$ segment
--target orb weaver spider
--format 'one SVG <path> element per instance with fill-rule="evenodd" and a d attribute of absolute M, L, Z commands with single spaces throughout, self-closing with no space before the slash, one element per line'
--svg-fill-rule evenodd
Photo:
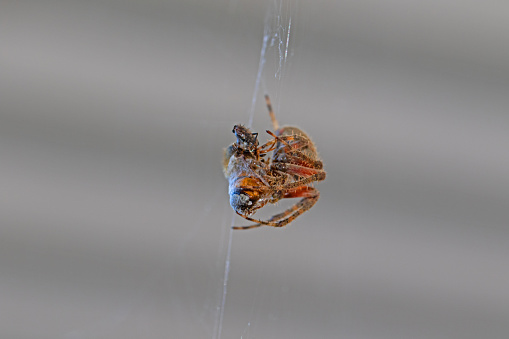
<path fill-rule="evenodd" d="M 264 226 L 283 227 L 311 208 L 319 198 L 319 191 L 312 186 L 312 182 L 325 180 L 326 175 L 322 162 L 318 156 L 315 146 L 305 132 L 295 127 L 285 126 L 280 128 L 274 114 L 269 97 L 265 95 L 266 103 L 275 133 L 266 131 L 273 139 L 259 147 L 258 134 L 251 132 L 247 127 L 240 125 L 234 125 L 232 132 L 236 135 L 237 141 L 224 150 L 223 171 L 229 182 L 229 188 L 230 204 L 238 215 L 257 224 L 247 226 L 233 226 L 232 229 L 249 229 Z M 268 203 L 273 204 L 282 199 L 287 198 L 302 198 L 301 200 L 283 212 L 275 215 L 266 221 L 255 219 L 250 216 Z M 270 158 L 266 157 L 270 152 L 274 152 Z"/>

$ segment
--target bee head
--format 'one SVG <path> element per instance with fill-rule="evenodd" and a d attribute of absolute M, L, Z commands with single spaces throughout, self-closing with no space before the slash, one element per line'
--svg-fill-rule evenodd
<path fill-rule="evenodd" d="M 260 191 L 244 188 L 239 187 L 234 189 L 230 193 L 230 204 L 233 209 L 238 213 L 245 216 L 249 216 L 255 212 L 255 210 L 259 208 L 260 196 Z"/>

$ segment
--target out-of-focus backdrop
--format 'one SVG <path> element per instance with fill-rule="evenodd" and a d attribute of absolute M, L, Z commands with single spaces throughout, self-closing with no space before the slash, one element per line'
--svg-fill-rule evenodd
<path fill-rule="evenodd" d="M 0 338 L 417 338 L 506 338 L 509 334 L 509 4 L 499 1 L 311 1 L 98 1 L 3 1 L 0 9 Z M 264 91 L 271 95 L 279 122 L 298 125 L 314 138 L 328 173 L 326 181 L 316 185 L 322 198 L 311 210 L 284 229 L 263 228 L 233 232 L 230 261 L 228 257 L 229 226 L 250 224 L 232 213 L 221 168 L 222 148 L 233 142 L 232 125 L 250 121 L 263 142 L 271 126 L 263 100 Z M 283 204 L 257 213 L 264 218 L 288 205 Z M 224 309 L 222 305 L 225 265 L 229 270 Z M 259 64 L 266 36 L 265 63 Z M 257 82 L 259 90 L 253 107 L 252 100 Z"/>

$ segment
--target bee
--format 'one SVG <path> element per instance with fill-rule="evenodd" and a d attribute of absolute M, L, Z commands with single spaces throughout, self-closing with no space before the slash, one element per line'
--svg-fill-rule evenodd
<path fill-rule="evenodd" d="M 247 220 L 256 223 L 248 226 L 234 226 L 233 229 L 249 229 L 264 226 L 283 227 L 311 208 L 319 199 L 319 191 L 312 186 L 313 182 L 325 180 L 326 174 L 323 168 L 323 164 L 319 157 L 315 146 L 306 133 L 297 127 L 285 126 L 279 128 L 269 97 L 265 94 L 265 99 L 275 133 L 266 131 L 273 139 L 260 146 L 258 139 L 258 133 L 251 132 L 249 128 L 241 125 L 235 125 L 232 130 L 237 141 L 224 150 L 223 163 L 224 174 L 229 183 L 230 204 L 236 213 Z M 250 217 L 258 210 L 267 204 L 273 204 L 285 198 L 300 198 L 302 199 L 286 210 L 273 216 L 267 222 Z"/>

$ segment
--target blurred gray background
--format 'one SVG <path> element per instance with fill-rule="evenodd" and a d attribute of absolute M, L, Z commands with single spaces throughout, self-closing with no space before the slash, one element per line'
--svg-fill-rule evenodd
<path fill-rule="evenodd" d="M 509 334 L 509 111 L 509 4 L 501 1 L 278 1 L 116 1 L 3 1 L 0 9 L 0 338 L 219 338 L 249 338 L 508 338 Z M 253 128 L 266 141 L 265 130 L 272 128 L 263 101 L 263 92 L 270 94 L 280 123 L 298 125 L 314 138 L 329 176 L 316 186 L 322 195 L 315 207 L 284 229 L 261 228 L 233 233 L 224 318 L 219 322 L 230 226 L 250 224 L 232 213 L 221 167 L 222 148 L 233 142 L 232 125 L 249 121 L 267 18 L 280 19 L 281 29 L 271 32 L 253 116 Z M 280 64 L 278 45 L 291 29 L 287 59 Z M 265 218 L 288 204 L 262 210 L 256 216 Z"/>

